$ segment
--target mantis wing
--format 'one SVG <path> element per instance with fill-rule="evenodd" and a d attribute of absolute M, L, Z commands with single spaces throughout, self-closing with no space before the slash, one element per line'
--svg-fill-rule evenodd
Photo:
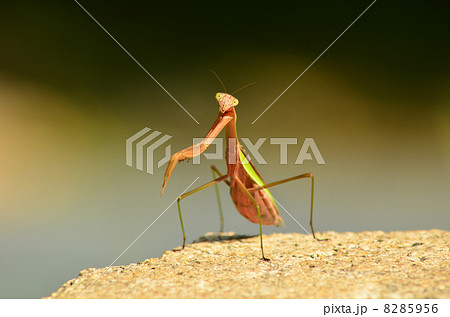
<path fill-rule="evenodd" d="M 263 187 L 266 183 L 262 180 L 261 176 L 252 162 L 247 159 L 247 155 L 245 151 L 242 147 L 239 147 L 239 155 L 241 163 L 247 173 L 254 182 L 259 186 Z M 279 214 L 279 211 L 274 199 L 272 195 L 268 189 L 266 188 L 261 189 L 264 190 L 270 198 L 272 203 L 278 214 Z"/>

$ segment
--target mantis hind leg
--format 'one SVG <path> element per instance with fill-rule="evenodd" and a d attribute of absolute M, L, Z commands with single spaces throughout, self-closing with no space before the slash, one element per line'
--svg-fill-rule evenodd
<path fill-rule="evenodd" d="M 239 185 L 246 194 L 250 199 L 257 210 L 259 223 L 260 237 L 260 243 L 262 255 L 262 260 L 267 262 L 271 260 L 270 259 L 265 257 L 264 254 L 263 244 L 262 231 L 261 215 L 260 208 L 256 201 L 253 197 L 249 191 L 242 182 L 239 178 L 235 177 L 234 178 Z"/>
<path fill-rule="evenodd" d="M 219 190 L 217 183 L 213 186 L 215 186 L 216 197 L 217 199 L 219 212 L 220 218 L 220 231 L 218 232 L 222 233 L 224 230 L 224 219 L 222 206 L 220 197 Z M 217 176 L 223 177 L 221 176 L 225 176 L 213 165 L 212 164 L 211 168 L 214 180 Z M 229 186 L 229 181 L 225 179 L 225 183 Z"/>
<path fill-rule="evenodd" d="M 180 196 L 177 200 L 178 209 L 181 227 L 182 229 L 183 238 L 183 242 L 182 249 L 184 249 L 185 245 L 186 238 L 184 226 L 181 212 L 180 201 L 185 198 L 201 190 L 211 186 L 218 183 L 222 181 L 226 181 L 228 177 L 228 175 L 222 175 L 222 176 L 207 183 L 203 185 Z"/>
<path fill-rule="evenodd" d="M 275 186 L 303 178 L 311 178 L 311 200 L 310 219 L 310 223 L 311 231 L 313 236 L 316 240 L 320 241 L 329 240 L 327 239 L 318 239 L 315 235 L 315 233 L 313 225 L 313 212 L 314 190 L 314 177 L 312 173 L 306 173 L 300 175 L 285 179 L 270 183 L 266 184 L 263 186 L 258 187 L 250 189 L 250 191 L 254 191 Z"/>

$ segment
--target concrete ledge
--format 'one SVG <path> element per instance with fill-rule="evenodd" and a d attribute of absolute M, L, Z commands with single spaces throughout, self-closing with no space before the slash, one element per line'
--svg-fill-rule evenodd
<path fill-rule="evenodd" d="M 181 251 L 165 251 L 160 259 L 154 258 L 124 266 L 97 269 L 91 268 L 81 271 L 78 277 L 67 282 L 48 298 L 90 298 L 371 298 L 450 298 L 450 254 L 449 250 L 450 232 L 437 230 L 384 233 L 380 231 L 355 233 L 349 232 L 342 233 L 330 232 L 319 233 L 319 237 L 330 240 L 318 242 L 304 234 L 275 234 L 264 236 L 265 255 L 272 260 L 267 262 L 260 261 L 259 237 L 240 236 L 233 233 L 208 234 Z"/>

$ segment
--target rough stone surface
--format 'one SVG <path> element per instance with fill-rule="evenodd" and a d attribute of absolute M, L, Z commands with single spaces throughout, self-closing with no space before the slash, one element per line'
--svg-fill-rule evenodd
<path fill-rule="evenodd" d="M 167 251 L 159 258 L 154 258 L 124 266 L 97 269 L 91 268 L 81 271 L 78 277 L 67 282 L 48 298 L 328 298 L 450 298 L 449 232 L 438 230 L 384 233 L 380 231 L 355 233 L 323 232 L 319 236 L 328 240 L 319 242 L 304 234 L 275 234 L 263 236 L 266 255 L 272 260 L 266 263 L 260 259 L 259 237 L 238 236 L 232 233 L 217 234 L 207 234 L 181 251 Z"/>

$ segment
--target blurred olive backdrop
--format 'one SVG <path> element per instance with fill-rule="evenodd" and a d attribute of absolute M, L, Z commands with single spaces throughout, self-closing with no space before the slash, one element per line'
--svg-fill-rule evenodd
<path fill-rule="evenodd" d="M 0 11 L 0 297 L 40 297 L 48 295 L 84 268 L 107 266 L 199 175 L 196 186 L 211 180 L 210 164 L 215 164 L 224 171 L 225 161 L 180 164 L 175 170 L 164 197 L 160 196 L 164 167 L 150 175 L 125 165 L 125 140 L 146 126 L 171 135 L 172 153 L 189 145 L 194 137 L 203 137 L 217 117 L 218 108 L 213 95 L 222 88 L 208 69 L 215 69 L 231 92 L 254 80 L 257 84 L 238 93 L 238 129 L 240 137 L 248 137 L 254 142 L 260 137 L 314 137 L 327 165 L 308 160 L 302 165 L 293 164 L 301 145 L 290 145 L 288 165 L 279 165 L 279 147 L 266 141 L 260 151 L 269 164 L 258 166 L 267 182 L 307 172 L 316 174 L 316 230 L 354 231 L 381 230 L 450 229 L 450 120 L 449 5 L 439 1 L 379 1 L 334 44 L 254 125 L 250 124 L 372 1 L 215 2 L 123 1 L 79 1 L 198 121 L 197 125 L 73 0 L 1 2 Z M 177 212 L 174 204 L 115 264 L 138 262 L 180 245 L 181 237 Z M 209 231 L 218 231 L 219 225 L 214 189 L 210 188 L 183 201 L 188 242 Z M 272 189 L 275 196 L 308 230 L 309 181 L 299 181 Z M 257 235 L 259 228 L 239 215 L 229 199 L 225 185 L 220 185 L 225 214 L 225 230 Z M 305 232 L 282 210 L 287 228 L 264 227 L 264 232 Z M 255 244 L 254 257 L 258 260 L 259 250 Z M 156 153 L 160 158 L 164 155 L 162 146 Z M 277 250 L 267 250 L 269 257 Z"/>

